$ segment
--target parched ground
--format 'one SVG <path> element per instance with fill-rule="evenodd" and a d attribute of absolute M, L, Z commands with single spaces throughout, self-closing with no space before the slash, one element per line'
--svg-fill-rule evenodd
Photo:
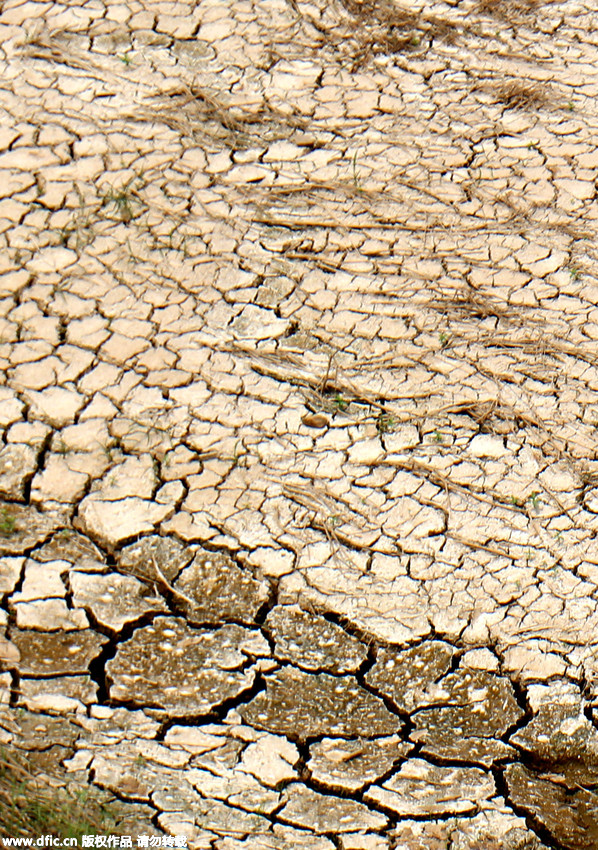
<path fill-rule="evenodd" d="M 43 784 L 82 783 L 119 814 L 106 833 L 222 850 L 595 850 L 598 846 L 598 280 L 597 248 L 598 15 L 593 3 L 508 0 L 400 5 L 388 0 L 227 0 L 58 3 L 4 0 L 0 17 L 0 429 L 0 744 L 11 759 L 24 756 Z"/>

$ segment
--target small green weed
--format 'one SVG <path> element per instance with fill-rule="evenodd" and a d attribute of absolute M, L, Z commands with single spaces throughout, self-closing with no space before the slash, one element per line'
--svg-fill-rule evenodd
<path fill-rule="evenodd" d="M 341 394 L 337 392 L 334 397 L 332 401 L 337 410 L 341 412 L 345 412 L 349 408 L 350 402 L 343 398 Z"/>
<path fill-rule="evenodd" d="M 535 512 L 538 513 L 540 509 L 542 503 L 539 497 L 539 491 L 532 491 L 529 497 L 529 501 L 531 502 Z"/>
<path fill-rule="evenodd" d="M 132 62 L 132 60 L 128 53 L 124 54 L 118 57 L 124 65 L 128 67 Z"/>
<path fill-rule="evenodd" d="M 442 443 L 444 439 L 444 436 L 441 431 L 437 430 L 434 433 L 434 438 L 435 442 L 440 443 Z"/>
<path fill-rule="evenodd" d="M 439 335 L 439 341 L 441 345 L 442 348 L 445 348 L 449 341 L 449 334 L 446 332 L 441 332 Z"/>
<path fill-rule="evenodd" d="M 0 536 L 5 537 L 9 537 L 16 531 L 16 519 L 10 512 L 6 506 L 0 510 Z"/>
<path fill-rule="evenodd" d="M 391 414 L 383 412 L 377 417 L 376 424 L 377 430 L 379 434 L 385 434 L 395 431 L 397 424 L 395 417 Z"/>

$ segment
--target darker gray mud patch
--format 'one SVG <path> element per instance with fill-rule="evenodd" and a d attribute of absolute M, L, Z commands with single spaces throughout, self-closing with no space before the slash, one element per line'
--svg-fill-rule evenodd
<path fill-rule="evenodd" d="M 15 610 L 0 648 L 19 690 L 18 701 L 26 713 L 22 723 L 0 724 L 0 734 L 39 760 L 40 770 L 91 747 L 80 767 L 90 772 L 92 782 L 165 821 L 185 807 L 198 826 L 221 836 L 272 836 L 272 829 L 303 830 L 327 847 L 331 835 L 342 849 L 358 846 L 348 834 L 367 832 L 408 850 L 540 850 L 548 845 L 559 850 L 589 850 L 598 846 L 598 735 L 578 686 L 565 680 L 529 685 L 519 694 L 489 652 L 484 658 L 490 669 L 467 666 L 462 647 L 437 638 L 411 647 L 376 646 L 323 615 L 292 605 L 272 604 L 272 588 L 226 555 L 153 535 L 123 549 L 109 567 L 98 548 L 70 535 L 64 559 L 56 560 L 56 527 L 43 522 L 35 532 L 22 529 L 33 554 L 0 558 L 0 588 L 12 594 Z M 19 597 L 37 577 L 50 581 L 52 569 L 64 583 L 66 598 L 69 630 L 22 626 L 47 620 L 26 619 Z M 90 708 L 83 733 L 61 718 L 46 718 L 36 726 L 27 708 L 46 699 L 51 684 Z M 118 726 L 118 753 L 102 745 Z"/>
<path fill-rule="evenodd" d="M 250 660 L 269 655 L 269 645 L 260 633 L 232 624 L 210 631 L 200 631 L 190 628 L 181 618 L 157 617 L 152 624 L 136 630 L 132 638 L 121 645 L 114 658 L 107 663 L 106 672 L 111 682 L 109 689 L 110 699 L 116 702 L 128 702 L 168 711 L 170 716 L 198 715 L 208 713 L 225 701 L 235 697 L 252 686 L 256 673 L 256 666 Z"/>
<path fill-rule="evenodd" d="M 269 613 L 264 625 L 270 632 L 275 643 L 274 656 L 281 661 L 288 661 L 308 671 L 323 671 L 337 674 L 355 672 L 367 658 L 367 649 L 358 639 L 348 634 L 339 626 L 330 622 L 323 617 L 303 611 L 297 606 L 277 606 Z"/>
<path fill-rule="evenodd" d="M 310 738 L 327 735 L 372 737 L 392 734 L 400 730 L 403 725 L 400 719 L 389 711 L 382 700 L 366 691 L 351 677 L 335 677 L 325 673 L 309 674 L 292 667 L 286 667 L 265 678 L 267 691 L 260 693 L 248 704 L 238 710 L 245 721 L 258 728 L 286 735 L 289 739 L 304 741 Z"/>
<path fill-rule="evenodd" d="M 548 772 L 550 780 L 531 771 L 521 764 L 511 764 L 506 768 L 505 775 L 510 798 L 514 805 L 533 815 L 534 819 L 545 829 L 557 846 L 571 850 L 594 850 L 598 845 L 598 794 L 569 781 L 564 777 L 552 771 Z"/>

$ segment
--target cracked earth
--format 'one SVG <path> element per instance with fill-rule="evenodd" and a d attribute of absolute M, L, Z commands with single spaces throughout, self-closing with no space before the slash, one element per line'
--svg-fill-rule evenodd
<path fill-rule="evenodd" d="M 119 805 L 118 834 L 185 835 L 189 847 L 219 850 L 591 850 L 598 847 L 598 437 L 598 299 L 596 239 L 597 16 L 590 3 L 516 0 L 395 5 L 388 0 L 203 0 L 199 3 L 89 0 L 80 4 L 4 0 L 0 17 L 0 364 L 0 745 L 27 755 L 43 782 L 85 785 Z"/>

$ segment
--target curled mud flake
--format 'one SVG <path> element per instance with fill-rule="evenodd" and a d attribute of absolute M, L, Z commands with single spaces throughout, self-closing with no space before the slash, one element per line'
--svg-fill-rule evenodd
<path fill-rule="evenodd" d="M 534 685 L 529 688 L 528 698 L 535 715 L 528 724 L 511 736 L 510 743 L 530 754 L 558 781 L 567 784 L 593 786 L 598 782 L 598 731 L 584 713 L 584 701 L 573 683 L 555 682 L 548 685 Z"/>
<path fill-rule="evenodd" d="M 32 711 L 46 711 L 56 713 L 70 712 L 97 702 L 97 685 L 87 676 L 67 676 L 63 677 L 52 677 L 48 679 L 20 679 L 19 704 L 24 705 Z"/>
<path fill-rule="evenodd" d="M 554 776 L 535 773 L 520 764 L 511 764 L 506 768 L 505 775 L 509 800 L 521 810 L 530 814 L 546 829 L 554 841 L 567 850 L 593 850 L 598 844 L 598 821 L 595 814 L 598 809 L 598 794 L 579 785 L 575 782 L 564 781 L 562 776 Z"/>
<path fill-rule="evenodd" d="M 32 478 L 37 468 L 37 453 L 31 446 L 18 444 L 9 444 L 0 451 L 0 497 L 11 499 L 23 500 L 24 496 L 26 483 Z"/>
<path fill-rule="evenodd" d="M 246 811 L 262 814 L 271 814 L 280 806 L 281 796 L 279 792 L 264 787 L 252 776 L 237 769 L 228 769 L 220 767 L 217 775 L 211 770 L 204 770 L 193 768 L 187 771 L 185 775 L 187 780 L 205 797 L 222 801 L 238 807 Z"/>
<path fill-rule="evenodd" d="M 297 771 L 294 766 L 299 760 L 299 750 L 290 742 L 286 738 L 269 734 L 263 734 L 243 751 L 241 769 L 254 776 L 265 786 L 274 787 L 285 781 L 297 779 Z"/>
<path fill-rule="evenodd" d="M 275 642 L 275 658 L 284 661 L 289 661 L 304 669 L 311 671 L 319 670 L 334 673 L 355 672 L 367 656 L 367 649 L 360 641 L 348 634 L 339 626 L 322 617 L 307 613 L 296 606 L 277 606 L 269 614 L 265 622 L 266 627 L 270 630 Z"/>
<path fill-rule="evenodd" d="M 399 771 L 380 786 L 373 786 L 364 794 L 364 801 L 372 803 L 377 803 L 401 816 L 418 815 L 428 816 L 474 812 L 482 801 L 490 799 L 496 792 L 494 782 L 491 776 L 477 768 L 440 767 L 419 759 L 411 759 L 402 766 Z"/>
<path fill-rule="evenodd" d="M 128 572 L 143 580 L 155 582 L 157 577 L 154 565 L 154 560 L 162 573 L 170 583 L 174 581 L 180 570 L 189 563 L 193 556 L 194 548 L 184 545 L 174 538 L 152 535 L 122 549 L 119 556 L 119 564 L 123 572 Z"/>
<path fill-rule="evenodd" d="M 361 738 L 347 740 L 332 738 L 326 738 L 310 747 L 310 757 L 307 766 L 315 780 L 322 784 L 352 792 L 361 790 L 387 773 L 399 759 L 406 756 L 413 749 L 413 745 L 402 741 L 397 735 L 369 740 Z"/>
<path fill-rule="evenodd" d="M 281 821 L 319 833 L 338 833 L 351 832 L 357 829 L 382 829 L 389 823 L 387 817 L 371 810 L 361 803 L 350 800 L 318 793 L 297 782 L 286 788 L 283 796 L 287 801 L 278 814 Z"/>
<path fill-rule="evenodd" d="M 435 683 L 449 671 L 454 653 L 453 647 L 446 643 L 438 641 L 431 641 L 408 650 L 402 651 L 389 648 L 382 648 L 378 650 L 376 663 L 366 676 L 366 683 L 393 701 L 400 710 L 409 712 L 423 705 L 435 703 Z"/>
<path fill-rule="evenodd" d="M 100 625 L 118 632 L 127 624 L 133 622 L 146 613 L 152 611 L 166 612 L 168 610 L 164 600 L 148 592 L 146 586 L 131 576 L 124 576 L 118 573 L 103 575 L 74 572 L 69 575 L 74 604 L 79 608 L 87 608 Z"/>
<path fill-rule="evenodd" d="M 20 577 L 22 568 L 25 561 L 25 558 L 18 558 L 2 557 L 0 560 L 0 594 L 11 593 L 14 589 Z"/>
<path fill-rule="evenodd" d="M 248 664 L 248 655 L 256 645 L 255 636 L 251 631 L 235 625 L 228 625 L 214 631 L 202 632 L 189 628 L 182 619 L 158 617 L 151 626 L 138 629 L 130 640 L 121 645 L 116 655 L 105 667 L 111 683 L 109 690 L 111 699 L 121 702 L 130 702 L 168 712 L 172 716 L 203 714 L 252 686 L 255 676 L 255 668 L 245 669 Z M 263 651 L 268 651 L 265 641 Z"/>
<path fill-rule="evenodd" d="M 76 564 L 78 570 L 97 570 L 100 564 L 104 568 L 104 555 L 88 538 L 67 527 L 63 527 L 58 530 L 47 543 L 35 551 L 32 557 L 41 562 L 64 560 Z"/>
<path fill-rule="evenodd" d="M 208 553 L 199 553 L 190 566 L 184 569 L 173 586 L 177 594 L 177 602 L 185 611 L 186 617 L 190 623 L 219 623 L 231 619 L 253 624 L 257 613 L 269 596 L 269 586 L 264 582 L 258 582 L 224 555 Z"/>
<path fill-rule="evenodd" d="M 17 626 L 22 629 L 36 629 L 42 631 L 69 631 L 86 629 L 90 626 L 86 613 L 81 609 L 69 609 L 64 599 L 48 599 L 14 604 Z"/>
<path fill-rule="evenodd" d="M 111 549 L 119 544 L 144 533 L 152 532 L 158 524 L 172 516 L 173 508 L 169 505 L 161 505 L 146 499 L 135 497 L 128 497 L 114 501 L 104 500 L 97 494 L 92 494 L 84 498 L 79 507 L 77 522 L 82 531 L 101 544 Z"/>
<path fill-rule="evenodd" d="M 312 675 L 290 667 L 286 667 L 266 678 L 266 692 L 261 692 L 249 703 L 238 710 L 244 720 L 258 728 L 285 735 L 291 739 L 303 740 L 320 735 L 361 736 L 368 737 L 393 734 L 403 726 L 398 717 L 390 713 L 382 701 L 361 688 L 355 680 L 349 677 L 337 678 L 324 673 Z"/>

